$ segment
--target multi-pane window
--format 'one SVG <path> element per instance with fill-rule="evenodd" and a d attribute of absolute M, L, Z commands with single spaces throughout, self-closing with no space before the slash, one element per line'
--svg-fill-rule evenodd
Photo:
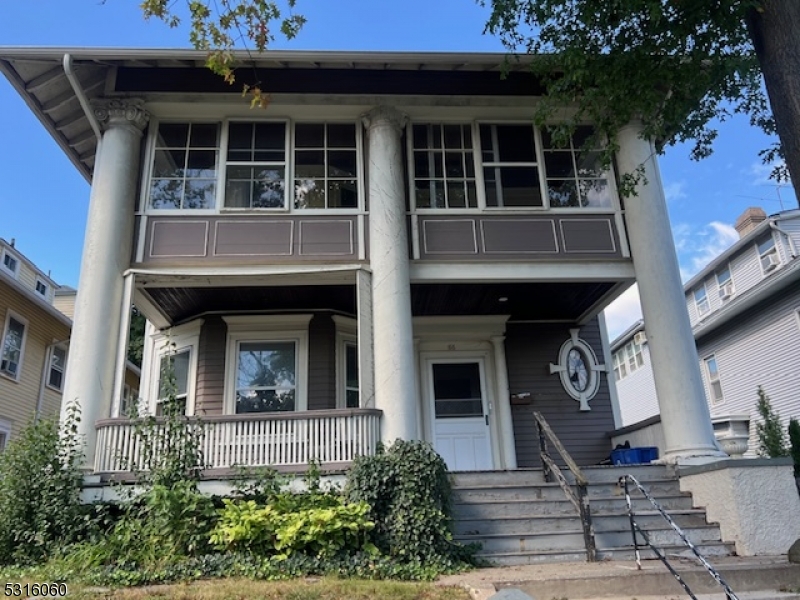
<path fill-rule="evenodd" d="M 613 363 L 615 374 L 615 379 L 618 380 L 622 379 L 639 368 L 643 366 L 644 362 L 642 352 L 642 346 L 634 340 L 632 340 L 626 344 L 614 353 L 613 358 Z"/>
<path fill-rule="evenodd" d="M 542 140 L 549 205 L 554 208 L 565 207 L 581 207 L 604 208 L 612 207 L 607 173 L 602 169 L 599 147 L 587 150 L 583 148 L 594 133 L 591 127 L 581 126 L 573 134 L 566 145 L 559 147 L 547 131 L 542 131 Z"/>
<path fill-rule="evenodd" d="M 717 272 L 716 276 L 718 287 L 718 292 L 721 300 L 725 302 L 730 299 L 734 292 L 733 283 L 731 276 L 730 268 L 728 266 L 722 270 Z"/>
<path fill-rule="evenodd" d="M 344 346 L 345 358 L 344 388 L 345 402 L 345 408 L 359 408 L 359 389 L 358 366 L 358 359 L 357 344 L 350 342 L 345 342 Z"/>
<path fill-rule="evenodd" d="M 356 128 L 353 123 L 335 124 L 311 123 L 297 123 L 294 130 L 294 196 L 295 208 L 303 209 L 320 208 L 358 208 L 357 169 Z"/>
<path fill-rule="evenodd" d="M 150 189 L 150 207 L 156 209 L 209 209 L 215 206 L 219 141 L 218 124 L 181 123 L 160 123 L 158 128 Z"/>
<path fill-rule="evenodd" d="M 190 360 L 191 350 L 187 348 L 171 353 L 164 354 L 160 359 L 159 372 L 158 397 L 156 407 L 156 416 L 164 415 L 164 404 L 169 401 L 175 401 L 178 414 L 185 414 L 187 405 L 189 382 Z"/>
<path fill-rule="evenodd" d="M 268 208 L 284 208 L 286 204 L 286 147 L 287 141 L 286 122 L 262 122 L 260 123 L 230 123 L 228 130 L 228 140 L 224 207 L 229 208 L 259 209 Z"/>
<path fill-rule="evenodd" d="M 51 351 L 50 357 L 47 383 L 49 387 L 61 391 L 63 387 L 64 374 L 66 363 L 67 353 L 65 349 L 58 346 L 54 346 Z"/>
<path fill-rule="evenodd" d="M 769 272 L 778 266 L 779 263 L 779 259 L 773 238 L 770 236 L 766 239 L 758 244 L 758 250 L 762 271 L 765 273 Z"/>
<path fill-rule="evenodd" d="M 708 299 L 705 284 L 698 288 L 694 290 L 694 299 L 698 314 L 702 316 L 710 310 L 710 304 Z"/>
<path fill-rule="evenodd" d="M 0 372 L 15 379 L 19 377 L 25 333 L 25 323 L 9 315 L 7 319 L 1 347 L 0 348 Z"/>
<path fill-rule="evenodd" d="M 715 355 L 712 355 L 704 359 L 705 368 L 708 379 L 711 396 L 711 401 L 714 405 L 722 403 L 724 399 L 722 389 L 720 378 L 720 375 Z"/>
<path fill-rule="evenodd" d="M 497 124 L 483 124 L 479 126 L 485 197 L 487 207 L 543 207 L 538 165 L 536 155 L 536 145 L 534 129 L 531 125 Z"/>
<path fill-rule="evenodd" d="M 471 127 L 466 124 L 417 124 L 412 126 L 413 148 L 414 194 L 417 208 L 477 208 L 477 196 Z"/>
<path fill-rule="evenodd" d="M 6 251 L 4 251 L 2 257 L 2 262 L 0 263 L 4 269 L 12 275 L 16 276 L 18 268 L 18 261 L 13 255 Z"/>
<path fill-rule="evenodd" d="M 235 410 L 236 414 L 293 411 L 296 407 L 296 387 L 297 359 L 296 343 L 292 341 L 242 341 L 237 343 L 235 382 Z"/>

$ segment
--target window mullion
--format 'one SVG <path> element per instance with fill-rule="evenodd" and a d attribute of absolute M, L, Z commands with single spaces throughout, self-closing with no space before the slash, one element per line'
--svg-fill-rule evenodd
<path fill-rule="evenodd" d="M 485 182 L 483 174 L 483 152 L 482 143 L 480 137 L 480 132 L 478 123 L 474 120 L 471 124 L 472 135 L 473 155 L 473 163 L 475 171 L 475 176 L 477 199 L 478 208 L 482 211 L 486 209 L 486 199 Z"/>
<path fill-rule="evenodd" d="M 228 147 L 230 120 L 225 120 L 220 126 L 220 137 L 219 148 L 217 185 L 216 196 L 216 206 L 218 212 L 224 207 L 224 203 L 227 179 Z"/>

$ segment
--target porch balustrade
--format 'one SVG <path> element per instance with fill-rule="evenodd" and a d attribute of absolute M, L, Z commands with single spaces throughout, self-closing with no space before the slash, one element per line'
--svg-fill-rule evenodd
<path fill-rule="evenodd" d="M 303 467 L 313 459 L 318 461 L 323 465 L 342 465 L 353 461 L 356 456 L 374 454 L 376 445 L 380 440 L 380 422 L 382 411 L 374 409 L 339 409 L 333 410 L 243 415 L 223 415 L 189 419 L 203 428 L 201 446 L 206 470 L 229 469 L 238 466 Z M 119 473 L 132 471 L 132 465 L 144 465 L 145 444 L 137 433 L 132 419 L 112 418 L 96 421 L 97 447 L 95 458 L 95 473 Z"/>

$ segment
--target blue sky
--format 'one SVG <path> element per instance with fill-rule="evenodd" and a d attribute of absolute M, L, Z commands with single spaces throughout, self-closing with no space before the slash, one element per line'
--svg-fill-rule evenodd
<path fill-rule="evenodd" d="M 17 248 L 61 284 L 77 286 L 89 187 L 4 78 L 0 78 L 0 140 L 4 141 L 0 171 L 0 238 L 16 238 Z M 769 140 L 740 117 L 722 125 L 713 156 L 698 163 L 689 160 L 689 149 L 684 146 L 669 148 L 660 162 L 682 274 L 689 277 L 737 238 L 732 226 L 737 216 L 748 206 L 762 206 L 768 214 L 797 206 L 792 189 L 778 187 L 767 179 L 769 169 L 762 166 L 756 153 L 769 144 Z M 277 40 L 273 48 L 328 50 L 504 51 L 498 40 L 482 33 L 488 11 L 469 0 L 369 2 L 365 0 L 299 1 L 298 9 L 309 21 L 296 41 Z M 144 22 L 136 0 L 30 0 L 26 2 L 4 2 L 0 24 L 0 45 L 111 47 L 187 47 L 186 29 L 171 30 L 159 22 Z M 639 316 L 637 290 L 631 289 L 608 312 L 609 328 L 612 338 Z"/>

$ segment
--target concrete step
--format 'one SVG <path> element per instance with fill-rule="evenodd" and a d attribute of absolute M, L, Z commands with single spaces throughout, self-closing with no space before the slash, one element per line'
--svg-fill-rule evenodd
<path fill-rule="evenodd" d="M 580 467 L 590 483 L 616 483 L 620 477 L 629 474 L 634 476 L 640 483 L 645 484 L 649 481 L 653 480 L 670 479 L 677 479 L 673 466 L 659 465 L 632 465 L 602 466 Z M 567 471 L 567 479 L 571 480 L 571 472 Z"/>
<path fill-rule="evenodd" d="M 532 485 L 517 484 L 499 484 L 485 485 L 481 484 L 461 485 L 453 488 L 452 495 L 453 502 L 470 502 L 503 501 L 535 499 L 552 500 L 561 500 L 566 498 L 564 490 L 556 483 L 551 483 Z M 660 480 L 650 482 L 644 485 L 650 495 L 657 498 L 664 495 L 677 495 L 681 494 L 678 482 L 673 480 Z M 587 492 L 590 499 L 614 497 L 624 498 L 624 490 L 612 484 L 588 485 Z M 631 491 L 631 497 L 644 498 L 638 490 Z"/>
<path fill-rule="evenodd" d="M 450 477 L 453 488 L 470 487 L 491 487 L 497 485 L 536 485 L 545 483 L 543 473 L 541 469 L 521 469 L 512 471 L 487 471 L 465 472 L 452 473 Z"/>
<path fill-rule="evenodd" d="M 471 502 L 464 502 L 460 499 L 453 499 L 453 520 L 491 518 L 510 518 L 527 516 L 572 515 L 577 514 L 573 504 L 563 497 L 561 499 L 553 500 L 531 499 L 514 500 L 510 499 L 477 501 L 473 498 Z M 623 497 L 608 497 L 606 498 L 592 498 L 590 505 L 592 513 L 626 515 L 627 507 Z M 692 497 L 686 494 L 659 497 L 658 502 L 667 511 L 693 509 Z M 632 498 L 632 506 L 636 512 L 652 510 L 652 506 L 648 500 L 641 498 Z"/>
<path fill-rule="evenodd" d="M 575 548 L 571 550 L 493 552 L 481 551 L 476 556 L 487 564 L 497 566 L 517 566 L 547 563 L 582 562 L 582 565 L 592 565 L 586 562 L 586 551 Z M 713 565 L 716 558 L 733 556 L 734 552 L 733 544 L 718 542 L 710 542 L 696 545 L 703 556 L 711 559 Z M 625 562 L 634 560 L 634 551 L 632 547 L 623 547 L 619 548 L 605 548 L 597 551 L 597 560 L 606 565 L 610 561 Z M 536 589 L 542 598 L 563 597 L 570 597 L 570 593 L 554 593 L 544 592 L 538 580 L 535 585 L 527 586 L 518 582 L 511 587 L 516 587 L 530 594 Z M 674 579 L 650 549 L 641 549 L 641 555 L 643 560 L 660 566 L 674 583 Z M 672 546 L 663 549 L 671 559 L 685 556 L 684 552 L 689 550 L 684 546 Z M 616 586 L 617 593 L 624 593 L 624 587 Z M 576 573 L 583 567 L 575 565 Z M 632 598 L 636 593 L 632 592 L 628 598 Z M 598 596 L 604 595 L 598 592 Z"/>
<path fill-rule="evenodd" d="M 573 509 L 573 514 L 558 515 L 524 515 L 515 517 L 497 518 L 460 519 L 454 522 L 453 527 L 454 534 L 477 534 L 518 533 L 545 531 L 581 531 L 580 519 Z M 629 530 L 630 523 L 627 515 L 596 513 L 592 512 L 592 522 L 596 532 Z M 702 527 L 707 525 L 705 512 L 700 509 L 671 511 L 670 515 L 680 528 Z M 666 522 L 660 514 L 654 512 L 636 514 L 636 522 L 644 529 L 656 528 L 665 526 Z"/>
<path fill-rule="evenodd" d="M 482 553 L 487 554 L 518 552 L 559 550 L 564 551 L 584 548 L 583 534 L 581 530 L 553 529 L 549 530 L 530 531 L 526 533 L 462 534 L 453 537 L 458 541 L 464 543 L 482 543 Z M 633 544 L 630 530 L 595 532 L 595 544 L 598 549 L 606 549 L 624 548 Z M 685 529 L 684 533 L 694 545 L 722 541 L 718 527 L 705 526 Z M 660 548 L 676 546 L 682 543 L 678 534 L 670 528 L 648 530 L 651 543 Z"/>

